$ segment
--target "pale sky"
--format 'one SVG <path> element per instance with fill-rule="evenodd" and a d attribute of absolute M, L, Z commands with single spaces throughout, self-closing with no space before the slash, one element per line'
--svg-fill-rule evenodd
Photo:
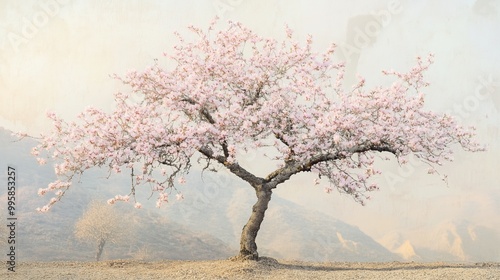
<path fill-rule="evenodd" d="M 380 239 L 392 232 L 401 232 L 411 237 L 417 230 L 430 229 L 411 240 L 416 243 L 429 244 L 433 241 L 432 231 L 444 223 L 463 220 L 496 229 L 500 235 L 500 184 L 497 179 L 500 163 L 500 50 L 500 2 L 493 0 L 383 0 L 363 1 L 317 0 L 313 1 L 283 0 L 203 0 L 193 1 L 127 0 L 123 1 L 71 0 L 59 1 L 53 0 L 29 1 L 3 0 L 0 6 L 0 126 L 15 131 L 25 131 L 34 136 L 51 128 L 44 114 L 49 110 L 71 120 L 88 105 L 112 111 L 114 92 L 127 89 L 108 76 L 113 73 L 123 74 L 130 69 L 143 69 L 175 44 L 174 31 L 184 32 L 190 23 L 204 28 L 217 14 L 224 20 L 240 21 L 263 36 L 282 36 L 285 24 L 293 28 L 300 39 L 311 33 L 318 49 L 326 48 L 332 41 L 338 45 L 337 58 L 347 62 L 347 83 L 358 73 L 366 77 L 368 84 L 378 84 L 381 69 L 407 70 L 412 66 L 415 57 L 435 53 L 435 62 L 428 74 L 431 86 L 427 91 L 429 108 L 453 114 L 466 124 L 477 126 L 480 141 L 488 146 L 488 152 L 477 154 L 458 152 L 455 161 L 441 170 L 450 176 L 448 186 L 434 176 L 427 176 L 424 168 L 415 163 L 401 169 L 394 163 L 386 163 L 385 174 L 378 179 L 381 189 L 365 207 L 355 204 L 349 197 L 323 193 L 322 187 L 312 186 L 312 179 L 306 175 L 298 176 L 275 192 L 279 195 L 357 226 L 371 236 Z"/>

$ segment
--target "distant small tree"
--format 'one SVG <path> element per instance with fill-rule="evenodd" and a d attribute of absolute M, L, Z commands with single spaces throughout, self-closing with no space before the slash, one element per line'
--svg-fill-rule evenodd
<path fill-rule="evenodd" d="M 92 201 L 84 214 L 75 224 L 75 237 L 80 240 L 92 244 L 96 244 L 97 248 L 95 257 L 96 261 L 100 260 L 104 247 L 106 243 L 114 243 L 123 242 L 132 232 L 131 227 L 130 227 L 123 223 L 123 219 L 118 213 L 116 209 L 105 203 L 96 201 Z"/>
<path fill-rule="evenodd" d="M 384 71 L 384 75 L 392 78 L 392 83 L 367 88 L 362 77 L 349 91 L 343 86 L 344 64 L 333 61 L 335 45 L 322 53 L 313 52 L 311 37 L 303 45 L 294 40 L 290 29 L 286 29 L 286 38 L 281 42 L 268 38 L 263 38 L 240 24 L 230 22 L 227 29 L 215 32 L 213 24 L 206 31 L 193 27 L 189 28 L 197 36 L 195 41 L 186 40 L 179 35 L 180 42 L 168 57 L 173 67 L 162 66 L 159 61 L 142 72 L 133 71 L 120 80 L 132 88 L 128 93 L 115 94 L 116 110 L 109 113 L 90 107 L 79 116 L 79 122 L 67 122 L 50 112 L 55 127 L 49 135 L 43 135 L 40 144 L 31 151 L 41 164 L 46 161 L 41 152 L 46 152 L 48 158 L 56 160 L 55 172 L 60 179 L 39 190 L 40 196 L 50 191 L 56 194 L 48 204 L 38 210 L 45 212 L 64 196 L 74 179 L 92 167 L 107 167 L 118 174 L 124 168 L 142 167 L 135 175 L 130 194 L 109 199 L 108 203 L 135 197 L 136 185 L 148 184 L 158 194 L 157 206 L 167 201 L 172 191 L 181 197 L 176 188 L 177 183 L 184 184 L 184 177 L 191 169 L 193 160 L 200 162 L 209 170 L 224 168 L 249 184 L 255 191 L 256 201 L 241 235 L 239 259 L 258 259 L 256 238 L 272 195 L 273 190 L 301 172 L 315 172 L 317 179 L 324 178 L 330 182 L 327 192 L 335 188 L 363 204 L 368 192 L 379 189 L 370 179 L 381 172 L 375 168 L 376 158 L 397 160 L 401 164 L 407 163 L 409 156 L 414 156 L 429 166 L 429 173 L 436 173 L 435 167 L 453 159 L 452 155 L 457 145 L 467 151 L 480 151 L 481 147 L 474 140 L 475 132 L 458 124 L 450 115 L 432 112 L 424 107 L 426 82 L 422 76 L 432 62 L 432 55 L 427 59 L 417 58 L 417 65 L 408 72 Z M 252 171 L 241 160 L 242 153 L 251 150 L 268 154 L 261 160 L 271 159 L 276 164 L 259 175 Z M 108 218 L 100 212 L 97 217 Z"/>

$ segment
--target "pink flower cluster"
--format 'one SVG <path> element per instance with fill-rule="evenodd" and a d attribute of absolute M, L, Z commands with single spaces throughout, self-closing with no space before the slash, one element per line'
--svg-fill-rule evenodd
<path fill-rule="evenodd" d="M 126 195 L 124 196 L 120 195 L 116 195 L 115 197 L 108 200 L 107 199 L 107 203 L 111 205 L 116 203 L 117 201 L 121 201 L 128 202 L 130 198 L 130 196 Z"/>

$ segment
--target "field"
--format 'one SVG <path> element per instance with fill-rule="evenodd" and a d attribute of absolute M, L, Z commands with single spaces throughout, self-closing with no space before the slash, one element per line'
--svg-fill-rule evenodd
<path fill-rule="evenodd" d="M 124 260 L 119 260 L 96 262 L 29 262 L 16 264 L 16 273 L 8 272 L 6 268 L 0 272 L 0 279 L 451 279 L 455 280 L 464 279 L 500 279 L 500 263 L 473 263 L 469 264 L 459 263 L 425 263 L 403 262 L 377 263 L 317 263 L 277 260 L 269 258 L 263 258 L 258 262 L 247 261 L 243 262 L 227 260 L 205 261 L 169 261 L 147 262 Z"/>

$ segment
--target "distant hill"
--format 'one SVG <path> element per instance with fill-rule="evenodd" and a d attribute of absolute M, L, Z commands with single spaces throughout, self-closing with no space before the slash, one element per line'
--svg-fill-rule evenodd
<path fill-rule="evenodd" d="M 378 241 L 391 251 L 399 255 L 405 260 L 430 262 L 435 261 L 483 262 L 500 261 L 500 245 L 500 234 L 496 230 L 475 224 L 465 220 L 459 221 L 450 221 L 425 229 L 416 229 L 413 231 L 409 231 L 404 234 L 397 232 L 389 233 Z M 422 240 L 431 240 L 431 242 L 422 242 Z"/>
<path fill-rule="evenodd" d="M 435 233 L 437 246 L 441 251 L 448 253 L 452 255 L 461 261 L 500 261 L 500 235 L 496 230 L 475 224 L 465 220 L 459 220 L 442 223 L 432 231 Z"/>

